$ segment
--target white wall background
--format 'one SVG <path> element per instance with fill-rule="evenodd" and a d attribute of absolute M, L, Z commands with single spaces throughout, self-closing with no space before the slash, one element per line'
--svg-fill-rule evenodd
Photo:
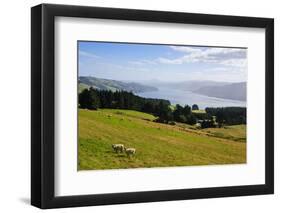
<path fill-rule="evenodd" d="M 0 164 L 1 168 L 0 183 L 0 212 L 39 212 L 40 210 L 29 205 L 30 189 L 30 7 L 43 2 L 35 0 L 23 1 L 19 0 L 1 1 L 0 21 L 1 23 L 0 44 L 0 70 L 1 74 L 0 81 L 1 100 L 0 109 L 0 145 Z M 281 76 L 279 71 L 281 65 L 278 59 L 281 53 L 280 39 L 281 35 L 281 17 L 279 1 L 270 0 L 258 1 L 234 0 L 230 1 L 220 0 L 198 0 L 194 1 L 182 0 L 165 1 L 161 0 L 121 0 L 117 1 L 111 0 L 104 1 L 100 0 L 45 0 L 44 3 L 75 4 L 94 6 L 117 7 L 157 10 L 166 10 L 186 12 L 267 17 L 275 18 L 275 107 L 275 173 L 275 195 L 255 196 L 230 198 L 208 199 L 138 204 L 105 206 L 50 210 L 50 212 L 123 212 L 173 212 L 214 212 L 218 213 L 256 212 L 277 212 L 281 210 L 281 147 L 280 143 L 281 135 L 281 121 L 280 116 L 281 110 L 281 83 Z"/>

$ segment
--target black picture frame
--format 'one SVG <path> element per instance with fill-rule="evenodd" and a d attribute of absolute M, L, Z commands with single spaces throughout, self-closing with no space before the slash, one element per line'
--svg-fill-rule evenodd
<path fill-rule="evenodd" d="M 31 204 L 42 209 L 51 208 L 70 207 L 114 204 L 148 202 L 176 200 L 204 198 L 215 198 L 220 197 L 270 194 L 274 193 L 274 20 L 270 18 L 263 18 L 217 15 L 172 12 L 108 8 L 96 7 L 74 6 L 46 4 L 42 4 L 31 8 Z M 152 191 L 121 193 L 63 196 L 57 197 L 54 195 L 55 183 L 54 157 L 55 108 L 54 61 L 55 57 L 54 50 L 54 21 L 57 16 L 70 17 L 94 18 L 120 20 L 171 23 L 229 26 L 260 28 L 264 28 L 266 33 L 265 64 L 266 105 L 265 152 L 265 184 L 257 185 L 235 186 L 231 186 L 207 188 Z"/>

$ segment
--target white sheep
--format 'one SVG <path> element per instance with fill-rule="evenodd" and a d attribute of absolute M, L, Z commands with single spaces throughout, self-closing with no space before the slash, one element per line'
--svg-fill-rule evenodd
<path fill-rule="evenodd" d="M 125 148 L 125 153 L 126 153 L 128 157 L 130 157 L 136 154 L 136 149 L 134 148 Z"/>
<path fill-rule="evenodd" d="M 123 152 L 125 149 L 124 145 L 122 144 L 112 144 L 113 151 L 114 150 L 117 154 L 119 152 Z"/>

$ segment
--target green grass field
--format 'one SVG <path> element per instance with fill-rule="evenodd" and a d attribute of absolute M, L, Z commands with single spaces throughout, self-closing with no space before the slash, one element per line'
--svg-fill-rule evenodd
<path fill-rule="evenodd" d="M 193 113 L 205 114 L 206 112 L 207 111 L 200 109 L 202 110 L 198 109 L 200 110 L 192 110 L 192 114 Z"/>
<path fill-rule="evenodd" d="M 209 134 L 207 135 L 223 138 L 233 140 L 235 141 L 246 142 L 246 125 L 235 125 L 231 126 L 227 126 L 220 128 L 210 128 L 202 130 L 203 131 L 207 133 Z"/>
<path fill-rule="evenodd" d="M 227 164 L 238 164 L 246 162 L 246 126 L 242 125 L 223 128 L 201 130 L 189 125 L 182 124 L 170 125 L 153 122 L 155 117 L 149 114 L 128 110 L 104 109 L 100 109 L 96 111 L 79 110 L 79 136 L 78 157 L 79 159 L 78 170 L 105 169 L 138 168 L 181 166 L 202 165 Z M 136 155 L 130 158 L 123 153 L 118 154 L 113 151 L 111 145 L 119 143 L 123 144 L 127 147 L 132 147 L 136 148 Z"/>

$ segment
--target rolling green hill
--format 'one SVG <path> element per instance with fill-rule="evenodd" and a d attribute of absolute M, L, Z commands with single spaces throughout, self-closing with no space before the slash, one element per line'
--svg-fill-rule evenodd
<path fill-rule="evenodd" d="M 228 126 L 221 128 L 207 128 L 203 130 L 202 131 L 207 133 L 212 136 L 219 137 L 236 141 L 245 142 L 246 142 L 246 125 L 234 125 L 232 126 Z"/>
<path fill-rule="evenodd" d="M 94 77 L 86 76 L 79 76 L 79 92 L 80 92 L 84 89 L 90 87 L 101 90 L 110 90 L 114 92 L 118 90 L 120 90 L 137 93 L 140 92 L 154 91 L 158 89 L 156 88 L 151 86 L 147 86 L 142 84 L 131 82 L 115 81 L 117 80 L 103 79 Z"/>
<path fill-rule="evenodd" d="M 189 125 L 182 124 L 170 125 L 153 122 L 155 118 L 153 115 L 130 110 L 104 109 L 100 109 L 96 111 L 84 110 L 79 110 L 79 136 L 78 157 L 79 159 L 78 170 L 105 169 L 136 168 L 181 166 L 202 165 L 227 164 L 238 164 L 246 162 L 246 143 L 236 141 L 244 141 L 237 138 L 246 137 L 246 129 L 244 125 L 234 127 L 234 132 L 232 128 L 226 129 L 215 129 L 221 133 L 219 134 L 210 129 L 208 133 L 204 130 L 199 130 Z M 118 143 L 124 144 L 127 147 L 132 147 L 136 148 L 136 156 L 129 158 L 123 153 L 115 154 L 110 145 Z"/>

